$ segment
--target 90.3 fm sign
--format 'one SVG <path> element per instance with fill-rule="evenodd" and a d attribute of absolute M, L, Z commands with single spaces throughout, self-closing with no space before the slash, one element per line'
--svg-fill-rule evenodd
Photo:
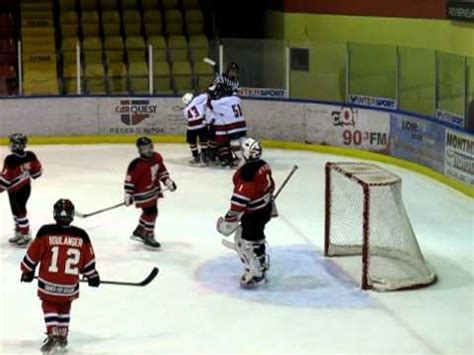
<path fill-rule="evenodd" d="M 331 112 L 331 115 L 333 126 L 342 129 L 341 138 L 342 136 L 342 145 L 347 146 L 352 146 L 361 148 L 365 147 L 373 149 L 370 150 L 385 150 L 388 144 L 388 129 L 380 130 L 384 125 L 380 126 L 378 120 L 368 118 L 371 112 L 367 110 L 360 110 L 355 108 L 343 107 L 339 110 L 335 110 Z M 374 126 L 369 125 L 371 120 Z"/>

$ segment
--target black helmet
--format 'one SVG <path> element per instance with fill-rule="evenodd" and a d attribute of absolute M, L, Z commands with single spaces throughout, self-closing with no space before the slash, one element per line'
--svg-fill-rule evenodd
<path fill-rule="evenodd" d="M 144 136 L 137 139 L 136 144 L 139 153 L 141 157 L 145 158 L 149 158 L 152 156 L 153 152 L 153 142 L 147 137 Z"/>
<path fill-rule="evenodd" d="M 25 149 L 27 142 L 27 136 L 21 133 L 15 133 L 11 135 L 10 136 L 10 148 L 12 152 L 22 151 Z"/>
<path fill-rule="evenodd" d="M 70 224 L 73 220 L 75 212 L 74 204 L 68 199 L 59 199 L 54 205 L 53 214 L 57 224 L 66 226 Z"/>
<path fill-rule="evenodd" d="M 234 62 L 230 62 L 228 65 L 226 72 L 229 73 L 231 71 L 235 71 L 236 73 L 236 75 L 239 71 L 239 66 L 238 64 Z"/>

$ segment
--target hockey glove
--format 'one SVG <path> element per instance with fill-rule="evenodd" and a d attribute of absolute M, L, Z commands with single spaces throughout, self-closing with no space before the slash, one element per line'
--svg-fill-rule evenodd
<path fill-rule="evenodd" d="M 232 234 L 236 230 L 238 226 L 238 221 L 232 222 L 227 221 L 224 217 L 220 217 L 218 218 L 216 227 L 218 232 L 224 236 L 228 236 Z"/>
<path fill-rule="evenodd" d="M 100 284 L 100 277 L 97 271 L 94 274 L 88 277 L 88 285 L 91 287 L 98 287 Z"/>
<path fill-rule="evenodd" d="M 133 202 L 133 196 L 130 194 L 129 193 L 125 193 L 124 198 L 124 202 L 126 206 L 130 206 Z"/>
<path fill-rule="evenodd" d="M 173 192 L 174 191 L 177 189 L 177 186 L 175 182 L 169 178 L 165 180 L 165 185 L 169 190 Z"/>
<path fill-rule="evenodd" d="M 28 282 L 28 283 L 33 281 L 34 277 L 34 272 L 23 272 L 21 276 L 21 282 Z"/>

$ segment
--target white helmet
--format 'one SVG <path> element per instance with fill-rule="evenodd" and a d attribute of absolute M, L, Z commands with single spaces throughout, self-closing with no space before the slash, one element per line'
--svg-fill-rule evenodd
<path fill-rule="evenodd" d="M 245 139 L 242 145 L 242 154 L 245 160 L 256 160 L 260 158 L 262 153 L 262 148 L 259 142 L 258 141 L 254 139 L 249 137 L 250 138 Z"/>
<path fill-rule="evenodd" d="M 186 93 L 182 96 L 182 100 L 185 105 L 187 105 L 192 101 L 194 97 L 192 93 Z"/>

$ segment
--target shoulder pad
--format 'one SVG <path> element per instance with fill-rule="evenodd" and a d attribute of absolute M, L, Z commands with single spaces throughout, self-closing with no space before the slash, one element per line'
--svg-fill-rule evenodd
<path fill-rule="evenodd" d="M 43 225 L 38 231 L 36 237 L 37 238 L 45 237 L 48 236 L 56 234 L 59 232 L 60 232 L 59 226 L 55 224 L 46 224 L 48 225 Z"/>
<path fill-rule="evenodd" d="M 36 154 L 34 152 L 30 151 L 26 151 L 26 158 L 28 161 L 32 161 L 37 160 Z"/>
<path fill-rule="evenodd" d="M 74 226 L 70 226 L 71 230 L 71 234 L 75 234 L 74 235 L 82 238 L 85 243 L 89 243 L 90 245 L 90 238 L 87 233 L 86 231 L 81 228 Z"/>
<path fill-rule="evenodd" d="M 5 158 L 5 165 L 8 167 L 14 167 L 16 164 L 18 158 L 15 155 L 11 154 Z"/>
<path fill-rule="evenodd" d="M 140 161 L 140 158 L 135 158 L 129 165 L 127 171 L 130 171 L 135 169 L 137 165 Z"/>
<path fill-rule="evenodd" d="M 257 172 L 262 166 L 266 164 L 263 160 L 255 160 L 257 161 L 253 161 L 245 163 L 240 169 L 240 176 L 242 180 L 249 182 L 253 180 Z"/>

